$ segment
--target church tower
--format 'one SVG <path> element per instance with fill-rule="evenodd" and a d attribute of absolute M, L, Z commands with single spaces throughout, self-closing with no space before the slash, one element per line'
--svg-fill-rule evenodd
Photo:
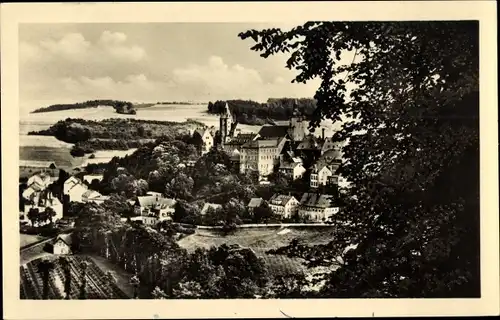
<path fill-rule="evenodd" d="M 307 132 L 307 121 L 304 120 L 298 108 L 298 102 L 296 98 L 294 101 L 293 108 L 293 112 L 289 125 L 289 134 L 291 138 L 295 141 L 303 141 L 306 135 L 307 135 L 306 130 Z"/>
<path fill-rule="evenodd" d="M 227 102 L 226 101 L 225 107 L 223 112 L 220 116 L 220 126 L 219 130 L 221 137 L 221 142 L 222 146 L 226 143 L 228 142 L 228 133 L 229 135 L 228 126 L 228 120 L 231 116 Z M 231 123 L 232 125 L 232 120 Z"/>

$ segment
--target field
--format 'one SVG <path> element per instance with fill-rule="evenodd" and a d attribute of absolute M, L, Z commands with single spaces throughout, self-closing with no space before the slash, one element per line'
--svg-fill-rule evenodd
<path fill-rule="evenodd" d="M 70 263 L 71 277 L 71 290 L 70 299 L 77 299 L 80 291 L 80 287 L 82 271 L 82 262 L 86 261 L 88 265 L 86 278 L 87 282 L 86 289 L 87 295 L 87 299 L 129 299 L 129 296 L 120 289 L 113 279 L 109 279 L 106 274 L 90 257 L 82 256 L 67 256 Z M 37 271 L 37 266 L 41 259 L 36 259 L 20 267 L 20 295 L 21 299 L 35 300 L 42 299 L 43 285 L 41 276 Z M 65 279 L 62 266 L 58 260 L 54 259 L 53 261 L 55 265 L 54 269 L 50 272 L 49 282 L 48 299 L 64 299 L 64 283 Z"/>
<path fill-rule="evenodd" d="M 57 168 L 70 168 L 75 166 L 79 166 L 83 162 L 83 158 L 74 158 L 71 156 L 68 148 L 61 147 L 43 146 L 20 146 L 19 151 L 20 152 L 19 157 L 20 160 L 45 161 L 54 162 Z"/>
<path fill-rule="evenodd" d="M 20 246 L 21 248 L 33 243 L 41 241 L 48 238 L 44 237 L 41 237 L 43 236 L 24 234 L 20 234 Z"/>
<path fill-rule="evenodd" d="M 216 230 L 197 229 L 195 234 L 185 237 L 179 241 L 179 245 L 191 252 L 198 248 L 208 248 L 215 246 L 237 244 L 243 247 L 251 248 L 259 257 L 263 259 L 270 272 L 274 275 L 284 275 L 304 272 L 303 260 L 299 258 L 290 258 L 283 255 L 276 255 L 266 254 L 266 251 L 288 245 L 292 239 L 298 239 L 310 245 L 328 243 L 333 237 L 333 228 L 323 227 L 280 228 L 257 228 L 239 229 L 235 233 L 225 236 L 221 235 Z"/>

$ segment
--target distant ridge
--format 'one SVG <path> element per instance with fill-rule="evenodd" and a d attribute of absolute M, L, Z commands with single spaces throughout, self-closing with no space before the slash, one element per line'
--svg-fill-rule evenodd
<path fill-rule="evenodd" d="M 203 102 L 183 101 L 170 101 L 146 102 L 134 103 L 126 101 L 114 100 L 90 100 L 83 102 L 68 104 L 56 104 L 36 109 L 29 113 L 39 113 L 60 111 L 69 110 L 79 109 L 94 108 L 106 106 L 113 107 L 118 113 L 133 114 L 133 112 L 122 112 L 123 106 L 127 106 L 127 109 L 134 110 L 142 108 L 146 108 L 151 107 L 157 105 L 194 105 L 207 104 Z"/>

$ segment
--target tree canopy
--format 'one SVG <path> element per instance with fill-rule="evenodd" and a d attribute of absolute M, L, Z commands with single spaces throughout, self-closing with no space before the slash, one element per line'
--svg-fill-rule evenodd
<path fill-rule="evenodd" d="M 334 140 L 348 142 L 343 149 L 344 161 L 338 172 L 351 182 L 347 204 L 335 220 L 342 228 L 329 250 L 334 258 L 342 254 L 348 245 L 356 244 L 357 248 L 350 251 L 339 268 L 328 276 L 322 295 L 334 297 L 456 297 L 479 296 L 479 73 L 479 23 L 471 21 L 427 22 L 307 22 L 288 31 L 277 29 L 251 30 L 238 34 L 243 39 L 252 39 L 256 44 L 251 48 L 265 57 L 284 53 L 290 56 L 285 67 L 299 71 L 293 82 L 304 83 L 318 77 L 322 82 L 314 97 L 318 106 L 310 117 L 310 126 L 315 127 L 325 118 L 342 123 L 341 129 L 334 134 Z"/>

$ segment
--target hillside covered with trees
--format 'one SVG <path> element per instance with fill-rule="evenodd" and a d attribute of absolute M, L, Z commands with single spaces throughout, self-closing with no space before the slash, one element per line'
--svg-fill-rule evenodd
<path fill-rule="evenodd" d="M 136 148 L 146 143 L 152 142 L 156 139 L 162 137 L 173 137 L 179 134 L 184 134 L 188 132 L 192 129 L 204 127 L 204 124 L 191 120 L 182 123 L 163 121 L 155 121 L 135 119 L 108 119 L 100 121 L 67 118 L 67 119 L 59 121 L 47 129 L 35 132 L 29 132 L 28 135 L 38 135 L 53 136 L 59 140 L 69 143 L 74 143 L 73 156 L 82 156 L 86 153 L 92 153 L 96 150 L 126 150 L 132 148 Z"/>
<path fill-rule="evenodd" d="M 238 123 L 253 125 L 262 125 L 274 120 L 280 121 L 289 120 L 296 111 L 303 115 L 307 116 L 312 114 L 316 107 L 316 103 L 314 99 L 306 98 L 297 99 L 287 98 L 271 98 L 265 103 L 261 103 L 249 100 L 235 100 L 208 102 L 208 113 L 217 114 L 224 112 L 225 104 L 227 103 L 231 112 Z M 297 110 L 294 110 L 295 101 L 297 101 Z"/>
<path fill-rule="evenodd" d="M 114 100 L 90 100 L 83 102 L 79 103 L 67 104 L 57 104 L 44 107 L 36 109 L 31 113 L 39 113 L 59 111 L 76 109 L 95 108 L 102 106 L 109 106 L 114 108 L 117 113 L 128 114 L 135 114 L 135 109 L 133 103 L 124 101 Z"/>

